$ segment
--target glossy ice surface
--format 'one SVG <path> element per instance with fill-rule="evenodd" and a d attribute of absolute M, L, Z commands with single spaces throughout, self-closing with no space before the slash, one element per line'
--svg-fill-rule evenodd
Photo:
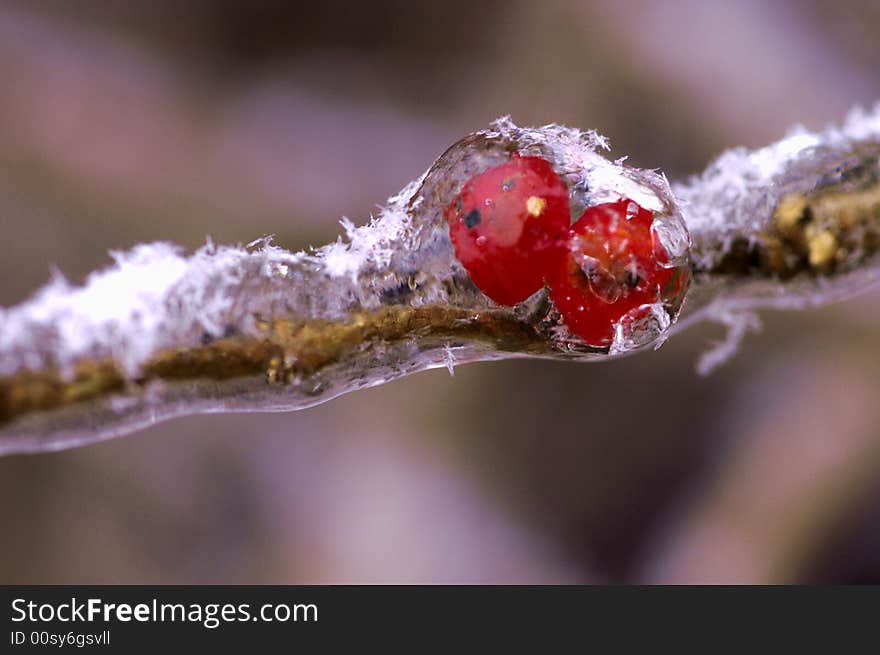
<path fill-rule="evenodd" d="M 614 346 L 624 351 L 628 349 L 623 334 L 629 339 L 650 338 L 666 330 L 682 304 L 690 277 L 685 258 L 671 259 L 660 237 L 661 233 L 653 228 L 655 221 L 654 214 L 626 198 L 616 201 L 589 207 L 572 227 L 565 254 L 558 262 L 550 281 L 550 296 L 567 327 L 588 344 L 598 346 Z M 633 330 L 643 330 L 644 334 L 633 334 Z"/>
<path fill-rule="evenodd" d="M 799 308 L 854 294 L 877 283 L 875 192 L 880 174 L 880 109 L 851 115 L 843 127 L 816 134 L 799 133 L 753 153 L 738 149 L 723 156 L 700 177 L 671 189 L 663 174 L 605 158 L 606 141 L 596 133 L 558 126 L 522 129 L 505 118 L 453 145 L 418 179 L 391 198 L 375 219 L 359 228 L 345 222 L 346 237 L 314 251 L 293 253 L 261 239 L 246 248 L 208 245 L 187 256 L 171 244 L 146 244 L 115 255 L 116 265 L 91 275 L 81 287 L 58 277 L 23 304 L 0 311 L 0 452 L 18 452 L 61 448 L 116 436 L 170 417 L 201 412 L 289 410 L 311 406 L 344 393 L 430 368 L 505 357 L 548 357 L 575 360 L 609 359 L 662 343 L 675 328 L 682 294 L 686 296 L 680 326 L 699 319 L 722 320 L 735 327 L 752 319 L 748 309 L 764 306 Z M 580 225 L 609 235 L 598 244 L 621 244 L 625 234 L 596 219 L 590 208 L 627 199 L 648 215 L 653 256 L 677 269 L 693 271 L 694 281 L 685 295 L 685 279 L 648 266 L 627 296 L 640 311 L 605 317 L 614 327 L 610 344 L 604 331 L 599 340 L 555 308 L 545 287 L 512 305 L 499 304 L 480 289 L 455 253 L 444 213 L 472 177 L 511 161 L 514 156 L 542 158 L 566 185 L 571 216 L 593 216 Z M 609 298 L 626 295 L 616 283 L 634 271 L 583 247 L 579 264 L 594 274 L 590 284 Z M 797 213 L 793 224 L 814 230 L 790 237 L 782 233 L 789 215 L 777 211 L 787 197 L 811 211 L 807 219 Z M 855 208 L 854 218 L 838 224 L 821 212 L 838 202 L 840 193 Z M 634 230 L 636 263 L 645 269 L 648 239 L 643 229 Z M 657 302 L 640 303 L 650 280 L 661 283 Z M 784 277 L 773 272 L 792 253 L 799 258 Z"/>
<path fill-rule="evenodd" d="M 562 254 L 571 220 L 567 188 L 548 162 L 540 157 L 523 157 L 515 154 L 509 161 L 474 175 L 448 205 L 445 214 L 456 256 L 465 268 L 474 284 L 485 294 L 501 305 L 516 305 L 541 289 L 554 264 Z"/>

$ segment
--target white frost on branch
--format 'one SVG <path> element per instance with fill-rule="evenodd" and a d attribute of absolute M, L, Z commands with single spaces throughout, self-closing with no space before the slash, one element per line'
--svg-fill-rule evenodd
<path fill-rule="evenodd" d="M 799 126 L 778 142 L 754 151 L 739 147 L 728 150 L 710 164 L 702 174 L 672 186 L 693 238 L 692 260 L 698 269 L 710 270 L 727 254 L 735 241 L 745 239 L 750 246 L 771 226 L 775 209 L 781 199 L 789 193 L 809 193 L 824 181 L 862 164 L 874 167 L 873 177 L 880 178 L 880 102 L 870 112 L 860 108 L 852 110 L 841 127 L 833 126 L 814 134 Z M 858 269 L 839 273 L 833 278 L 801 276 L 785 281 L 773 280 L 743 281 L 734 285 L 708 280 L 692 289 L 690 305 L 677 329 L 702 320 L 717 322 L 728 328 L 727 337 L 700 358 L 697 368 L 701 374 L 709 373 L 733 356 L 746 333 L 760 328 L 760 322 L 754 310 L 758 308 L 801 309 L 837 301 L 862 292 L 880 282 L 880 266 L 875 255 L 872 261 L 863 263 Z"/>
<path fill-rule="evenodd" d="M 728 331 L 724 339 L 702 354 L 697 363 L 697 372 L 701 375 L 708 375 L 721 366 L 734 356 L 747 332 L 758 332 L 761 327 L 761 322 L 758 316 L 754 312 L 743 310 L 733 312 L 719 313 L 712 318 L 726 326 Z"/>
<path fill-rule="evenodd" d="M 819 133 L 808 132 L 803 126 L 794 127 L 784 139 L 753 152 L 741 147 L 729 149 L 709 165 L 703 173 L 672 187 L 680 203 L 694 241 L 693 255 L 698 266 L 708 269 L 725 254 L 735 239 L 757 235 L 766 227 L 780 198 L 787 193 L 811 191 L 823 176 L 834 174 L 834 161 L 853 157 L 854 150 L 861 145 L 880 143 L 880 102 L 870 112 L 860 108 L 852 110 L 841 127 L 831 126 Z"/>
<path fill-rule="evenodd" d="M 405 280 L 408 269 L 440 281 L 462 271 L 454 258 L 438 209 L 422 207 L 424 199 L 419 193 L 428 172 L 394 195 L 365 226 L 356 227 L 347 219 L 342 220 L 345 236 L 312 252 L 291 252 L 272 245 L 269 240 L 256 240 L 249 248 L 208 244 L 186 257 L 179 247 L 166 243 L 142 244 L 126 252 L 112 252 L 113 266 L 89 275 L 82 287 L 73 286 L 60 275 L 23 304 L 0 311 L 0 376 L 8 376 L 22 370 L 56 370 L 69 379 L 78 360 L 115 360 L 129 377 L 136 377 L 140 366 L 162 349 L 197 346 L 206 335 L 212 338 L 229 333 L 255 336 L 254 316 L 296 315 L 304 319 L 343 319 L 353 307 L 372 311 L 380 306 L 377 280 Z M 651 171 L 640 172 L 639 178 L 629 169 L 598 154 L 609 147 L 606 139 L 594 132 L 554 125 L 522 129 L 503 116 L 481 135 L 516 142 L 524 151 L 539 148 L 573 183 L 587 189 L 594 203 L 626 194 L 652 210 L 670 210 L 671 192 L 665 178 Z M 432 301 L 450 301 L 437 284 Z"/>
<path fill-rule="evenodd" d="M 341 318 L 354 307 L 373 309 L 380 305 L 372 282 L 382 276 L 405 279 L 406 270 L 418 265 L 440 280 L 456 267 L 437 209 L 423 206 L 419 190 L 427 177 L 423 175 L 392 198 L 367 225 L 359 227 L 344 219 L 346 238 L 309 253 L 293 253 L 263 241 L 254 248 L 208 245 L 186 257 L 177 246 L 165 243 L 139 245 L 127 252 L 112 252 L 113 266 L 90 275 L 83 286 L 75 287 L 58 275 L 24 304 L 0 310 L 0 377 L 24 370 L 56 369 L 68 377 L 79 360 L 115 360 L 128 375 L 135 376 L 139 367 L 160 349 L 198 345 L 206 336 L 213 338 L 229 333 L 255 335 L 254 316 L 296 315 L 306 318 Z M 738 147 L 720 156 L 703 174 L 671 189 L 662 174 L 630 169 L 599 154 L 609 146 L 600 134 L 554 125 L 520 129 L 506 116 L 482 134 L 517 142 L 523 150 L 537 149 L 551 159 L 573 187 L 582 187 L 592 203 L 625 195 L 656 211 L 676 211 L 677 200 L 692 234 L 696 264 L 704 267 L 722 255 L 733 239 L 755 235 L 766 225 L 782 193 L 812 189 L 830 165 L 860 145 L 880 143 L 880 103 L 872 112 L 853 111 L 842 127 L 812 134 L 801 127 L 778 143 L 750 153 Z M 690 321 L 704 319 L 731 321 L 731 316 L 760 306 L 795 307 L 830 300 L 858 291 L 876 280 L 876 268 L 869 268 L 839 285 L 799 287 L 788 283 L 763 282 L 761 287 L 718 288 L 697 301 L 689 299 Z"/>
<path fill-rule="evenodd" d="M 22 305 L 0 311 L 0 375 L 10 375 L 20 370 L 39 370 L 56 366 L 64 376 L 69 376 L 75 363 L 83 359 L 113 359 L 130 375 L 136 374 L 139 365 L 159 349 L 197 341 L 202 333 L 220 334 L 237 295 L 233 290 L 238 289 L 246 271 L 260 269 L 268 276 L 299 257 L 267 244 L 254 253 L 240 247 L 218 246 L 209 243 L 186 257 L 177 245 L 161 242 L 139 245 L 126 252 L 110 252 L 114 264 L 106 269 L 90 274 L 82 286 L 73 286 L 60 274 Z"/>
<path fill-rule="evenodd" d="M 372 218 L 366 225 L 357 227 L 346 217 L 340 221 L 345 233 L 345 239 L 339 237 L 336 241 L 321 248 L 316 253 L 317 259 L 321 260 L 328 274 L 338 277 L 348 277 L 356 284 L 363 269 L 369 265 L 379 268 L 388 268 L 394 254 L 407 245 L 407 235 L 412 233 L 411 217 L 405 210 L 406 205 L 412 200 L 424 180 L 424 175 L 409 184 L 397 194 L 389 198 L 387 205 L 381 208 L 378 216 Z M 416 202 L 413 207 L 419 207 Z"/>

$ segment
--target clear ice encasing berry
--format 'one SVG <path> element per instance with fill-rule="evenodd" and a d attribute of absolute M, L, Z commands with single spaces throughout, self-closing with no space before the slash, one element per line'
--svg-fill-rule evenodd
<path fill-rule="evenodd" d="M 689 255 L 690 239 L 683 219 L 665 177 L 655 171 L 632 168 L 619 161 L 610 161 L 597 152 L 606 145 L 595 133 L 554 126 L 533 129 L 516 127 L 506 119 L 496 122 L 493 129 L 471 135 L 448 150 L 428 173 L 421 190 L 441 207 L 433 207 L 434 216 L 442 212 L 451 242 L 455 285 L 463 291 L 470 285 L 476 302 L 483 296 L 490 306 L 514 305 L 511 311 L 534 327 L 549 343 L 546 356 L 618 355 L 664 341 L 677 317 L 690 281 Z M 493 180 L 493 169 L 502 170 L 512 162 L 533 159 L 546 161 L 567 189 L 572 233 L 564 239 L 563 251 L 571 260 L 580 246 L 580 264 L 566 280 L 557 265 L 548 267 L 541 257 L 534 257 L 537 265 L 527 271 L 504 264 L 489 285 L 486 274 L 466 255 L 474 253 L 472 247 L 461 259 L 461 240 L 454 232 L 466 229 L 468 190 L 472 202 L 489 199 L 490 194 L 472 194 L 481 180 Z M 504 269 L 515 270 L 518 293 L 500 293 L 492 285 Z M 596 219 L 615 206 L 614 214 L 622 213 L 621 229 L 610 229 L 610 222 Z M 571 302 L 565 302 L 565 294 L 551 289 L 567 284 Z M 556 227 L 548 226 L 546 234 L 556 235 Z M 528 298 L 521 298 L 531 288 L 537 288 Z M 541 276 L 550 287 L 536 284 Z M 627 211 L 635 222 L 628 224 Z M 474 233 L 472 244 L 482 235 Z M 596 246 L 603 251 L 589 253 Z M 521 204 L 529 198 L 517 197 Z"/>
<path fill-rule="evenodd" d="M 659 321 L 661 330 L 665 323 L 662 303 L 677 299 L 687 278 L 686 264 L 671 262 L 658 231 L 653 229 L 654 215 L 631 200 L 625 198 L 617 201 L 588 207 L 571 228 L 564 256 L 558 259 L 549 280 L 550 296 L 568 329 L 589 345 L 610 347 L 618 336 L 618 341 L 636 336 L 631 334 L 634 326 L 649 327 L 651 319 Z"/>
<path fill-rule="evenodd" d="M 514 155 L 509 161 L 476 174 L 469 179 L 444 212 L 457 258 L 465 268 L 476 286 L 494 301 L 502 305 L 516 305 L 541 289 L 564 250 L 570 223 L 568 190 L 549 162 L 539 157 Z"/>

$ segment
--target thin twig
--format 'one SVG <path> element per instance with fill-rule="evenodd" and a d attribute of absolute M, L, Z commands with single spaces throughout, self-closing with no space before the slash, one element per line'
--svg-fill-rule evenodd
<path fill-rule="evenodd" d="M 292 253 L 262 240 L 246 248 L 208 245 L 187 257 L 170 244 L 153 244 L 114 254 L 116 266 L 94 274 L 79 289 L 58 278 L 22 305 L 0 311 L 0 453 L 55 449 L 109 438 L 172 416 L 209 411 L 289 410 L 310 406 L 351 390 L 380 383 L 427 368 L 488 359 L 532 356 L 583 360 L 608 359 L 661 343 L 672 331 L 699 320 L 723 321 L 740 337 L 757 307 L 802 308 L 861 292 L 877 281 L 880 237 L 880 105 L 871 113 L 853 113 L 843 127 L 816 134 L 801 131 L 755 153 L 737 149 L 724 154 L 700 176 L 671 188 L 662 175 L 609 161 L 598 153 L 608 145 L 598 134 L 555 126 L 523 130 L 505 118 L 452 146 L 424 176 L 393 197 L 375 220 L 359 229 L 346 223 L 347 238 L 310 253 Z M 587 347 L 567 331 L 543 290 L 516 308 L 498 307 L 478 291 L 455 259 L 441 212 L 468 176 L 517 150 L 549 158 L 567 181 L 575 207 L 627 195 L 668 220 L 667 248 L 690 258 L 693 281 L 677 326 L 678 303 L 659 308 L 651 325 L 620 336 L 610 348 Z M 705 360 L 707 369 L 724 359 L 719 351 Z"/>

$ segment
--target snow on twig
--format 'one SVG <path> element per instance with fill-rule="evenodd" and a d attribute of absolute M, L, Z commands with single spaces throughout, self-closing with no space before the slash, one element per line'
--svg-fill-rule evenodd
<path fill-rule="evenodd" d="M 608 142 L 598 134 L 563 127 L 519 128 L 507 117 L 454 145 L 422 176 L 391 198 L 374 219 L 360 228 L 344 220 L 345 237 L 312 252 L 290 252 L 262 238 L 245 247 L 207 244 L 188 256 L 172 244 L 155 242 L 112 254 L 114 265 L 90 275 L 83 286 L 74 286 L 58 275 L 22 305 L 0 310 L 0 453 L 63 448 L 121 434 L 167 417 L 196 412 L 296 409 L 427 368 L 512 356 L 607 359 L 662 342 L 672 332 L 703 319 L 728 325 L 730 338 L 700 361 L 700 371 L 708 371 L 732 355 L 746 330 L 756 328 L 755 308 L 797 309 L 836 300 L 867 290 L 880 278 L 880 104 L 871 111 L 854 110 L 842 126 L 815 133 L 798 128 L 783 140 L 753 152 L 738 147 L 721 155 L 699 176 L 670 186 L 660 172 L 637 170 L 602 156 Z M 604 349 L 585 346 L 567 331 L 543 291 L 515 308 L 500 307 L 481 294 L 454 257 L 441 210 L 471 171 L 507 157 L 512 150 L 545 156 L 564 176 L 574 203 L 586 206 L 625 195 L 668 219 L 662 237 L 667 248 L 689 258 L 693 279 L 677 324 L 678 307 L 652 309 L 662 319 Z"/>

